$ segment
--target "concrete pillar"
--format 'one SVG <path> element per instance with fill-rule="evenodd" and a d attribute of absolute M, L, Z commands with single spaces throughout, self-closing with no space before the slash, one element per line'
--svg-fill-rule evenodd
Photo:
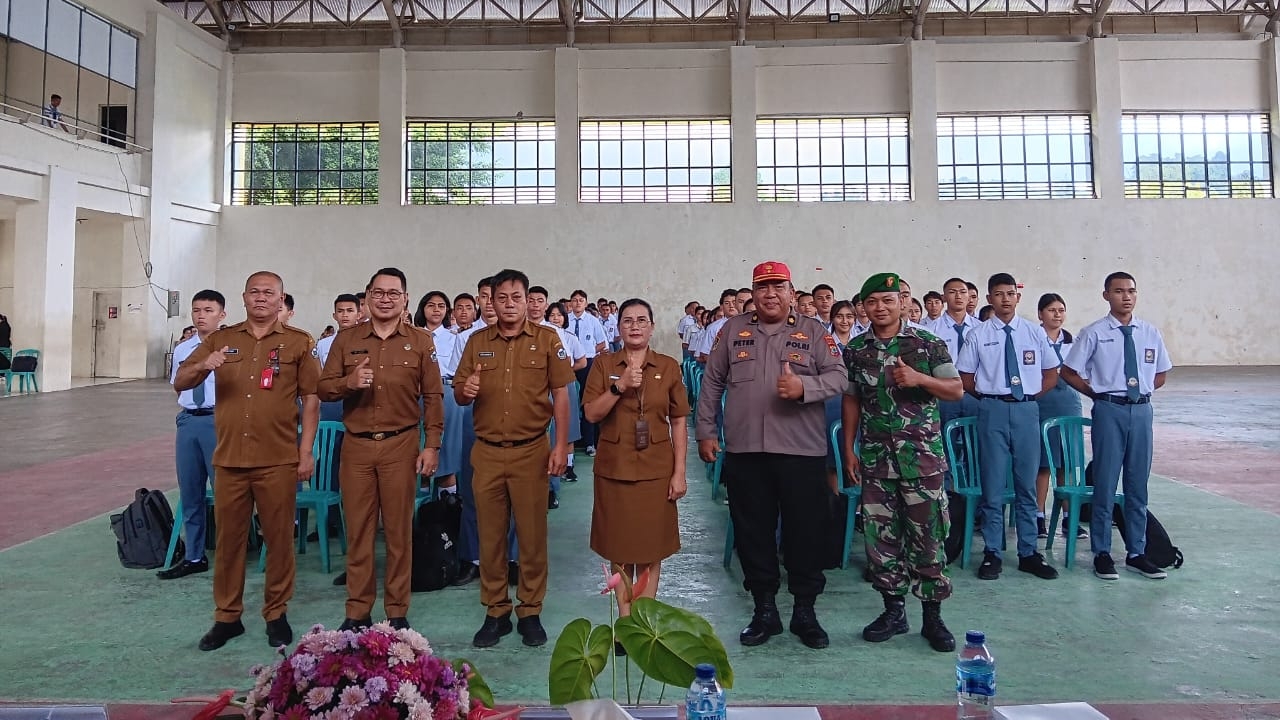
<path fill-rule="evenodd" d="M 385 48 L 380 50 L 379 59 L 379 205 L 401 206 L 406 202 L 406 99 L 407 89 L 406 54 L 402 48 Z"/>
<path fill-rule="evenodd" d="M 1273 180 L 1273 196 L 1280 197 L 1277 187 L 1280 183 L 1280 40 L 1273 35 L 1265 44 L 1264 61 L 1266 68 L 1268 99 L 1271 157 L 1271 173 Z"/>
<path fill-rule="evenodd" d="M 1094 188 L 1097 198 L 1121 201 L 1124 197 L 1124 177 L 1121 138 L 1121 120 L 1122 106 L 1118 38 L 1095 38 L 1090 40 L 1091 78 L 1091 122 Z"/>
<path fill-rule="evenodd" d="M 908 83 L 909 133 L 912 169 L 911 174 L 912 198 L 917 201 L 932 202 L 938 199 L 937 108 L 937 92 L 936 43 L 931 40 L 912 40 L 907 43 L 908 57 Z"/>
<path fill-rule="evenodd" d="M 72 324 L 73 316 L 77 181 L 76 176 L 69 171 L 53 165 L 44 179 L 41 201 L 21 204 L 17 207 L 14 225 L 14 306 L 9 318 L 14 328 L 14 351 L 32 347 L 41 351 L 37 377 L 42 391 L 70 389 L 72 373 Z"/>
<path fill-rule="evenodd" d="M 579 102 L 578 94 L 579 84 L 579 51 L 575 48 L 557 48 L 555 52 L 555 87 L 556 191 L 556 205 L 573 205 L 578 202 L 580 185 Z"/>
<path fill-rule="evenodd" d="M 234 67 L 234 55 L 225 51 L 222 58 L 222 67 L 219 80 L 217 143 L 218 152 L 215 156 L 215 193 L 214 202 L 221 205 L 230 205 L 232 198 L 232 183 L 230 171 L 232 164 L 231 150 L 233 109 L 232 102 Z"/>
<path fill-rule="evenodd" d="M 756 48 L 752 46 L 734 46 L 729 48 L 730 60 L 731 126 L 731 153 L 733 198 L 736 203 L 757 203 L 758 196 L 756 124 L 757 116 Z"/>

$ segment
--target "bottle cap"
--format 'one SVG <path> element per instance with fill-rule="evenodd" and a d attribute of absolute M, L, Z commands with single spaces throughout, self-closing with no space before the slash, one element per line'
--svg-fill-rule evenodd
<path fill-rule="evenodd" d="M 966 631 L 966 643 L 971 644 L 985 644 L 985 634 L 981 631 L 971 631 Z"/>
<path fill-rule="evenodd" d="M 702 664 L 698 664 L 695 668 L 696 677 L 701 680 L 706 680 L 715 679 L 716 671 L 714 665 L 704 663 Z"/>

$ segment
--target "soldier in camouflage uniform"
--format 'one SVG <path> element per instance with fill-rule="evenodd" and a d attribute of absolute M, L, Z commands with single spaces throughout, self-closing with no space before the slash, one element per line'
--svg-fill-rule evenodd
<path fill-rule="evenodd" d="M 949 529 L 943 478 L 945 469 L 938 400 L 959 400 L 964 390 L 945 343 L 931 333 L 908 325 L 901 317 L 900 280 L 896 274 L 882 273 L 868 279 L 860 292 L 872 329 L 851 341 L 843 356 L 850 378 L 842 403 L 844 458 L 852 480 L 862 484 L 868 558 L 874 586 L 883 596 L 885 611 L 862 631 L 864 640 L 880 643 L 909 630 L 904 601 L 909 588 L 923 603 L 923 635 L 937 652 L 953 651 L 956 642 L 940 616 L 941 601 L 951 594 L 950 580 L 945 576 L 943 542 Z M 853 443 L 860 427 L 862 432 L 861 455 L 854 455 Z"/>

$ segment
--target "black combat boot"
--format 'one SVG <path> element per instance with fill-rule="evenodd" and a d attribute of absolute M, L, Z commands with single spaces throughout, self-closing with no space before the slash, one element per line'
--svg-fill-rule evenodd
<path fill-rule="evenodd" d="M 774 594 L 753 593 L 755 605 L 753 617 L 749 624 L 740 634 L 740 643 L 745 646 L 757 646 L 767 642 L 769 638 L 782 632 L 782 625 Z"/>
<path fill-rule="evenodd" d="M 863 639 L 870 642 L 884 642 L 896 635 L 909 632 L 909 627 L 905 612 L 905 601 L 903 597 L 886 593 L 882 594 L 885 610 L 875 621 L 865 627 L 863 631 Z"/>
<path fill-rule="evenodd" d="M 925 601 L 922 603 L 923 609 L 923 623 L 921 634 L 935 651 L 942 652 L 950 652 L 955 650 L 955 640 L 953 635 L 945 625 L 940 613 L 941 601 Z"/>
<path fill-rule="evenodd" d="M 814 606 L 815 598 L 811 597 L 795 597 L 793 611 L 789 627 L 791 632 L 800 638 L 803 644 L 812 649 L 823 649 L 828 647 L 829 643 L 828 635 L 818 622 Z"/>

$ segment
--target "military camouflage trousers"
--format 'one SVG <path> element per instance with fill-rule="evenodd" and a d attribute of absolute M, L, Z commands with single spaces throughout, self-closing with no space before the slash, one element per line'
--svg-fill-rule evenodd
<path fill-rule="evenodd" d="M 924 601 L 942 601 L 951 595 L 951 582 L 943 573 L 945 562 L 944 542 L 950 527 L 946 494 L 943 488 L 943 474 L 912 480 L 864 478 L 862 496 L 867 555 L 875 590 L 885 594 L 905 596 L 909 590 Z"/>

